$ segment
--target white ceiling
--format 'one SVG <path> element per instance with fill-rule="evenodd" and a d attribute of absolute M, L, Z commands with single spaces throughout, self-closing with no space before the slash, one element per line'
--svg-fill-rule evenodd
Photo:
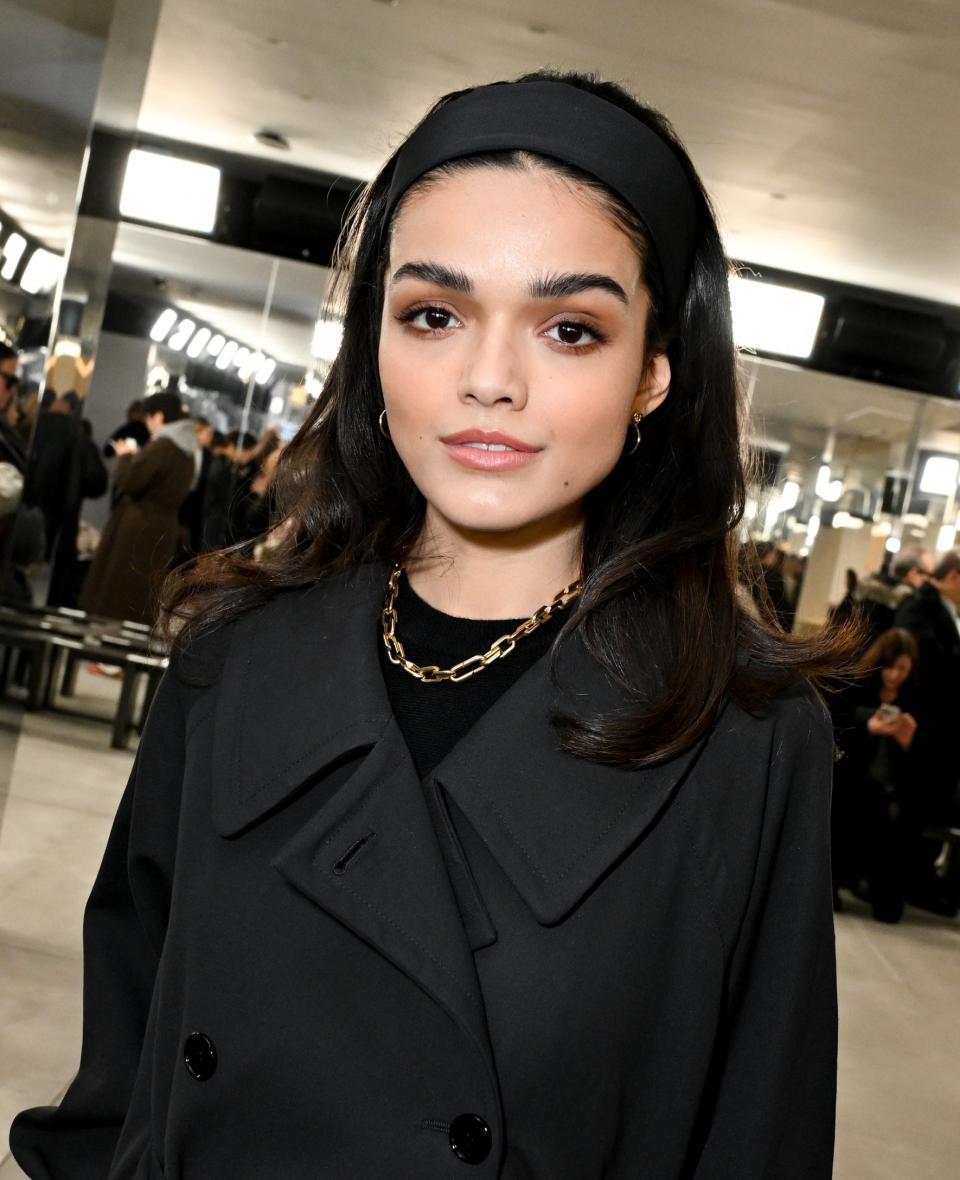
<path fill-rule="evenodd" d="M 112 0 L 0 0 L 0 45 L 4 50 L 0 69 L 0 208 L 27 230 L 55 250 L 62 251 L 68 243 L 76 205 L 80 170 L 97 88 Z"/>
<path fill-rule="evenodd" d="M 434 98 L 447 90 L 547 65 L 598 70 L 665 111 L 677 126 L 716 201 L 730 254 L 751 261 L 960 304 L 960 2 L 956 0 L 600 0 L 471 0 L 206 0 L 165 0 L 139 125 L 147 132 L 249 154 L 270 155 L 250 139 L 256 129 L 270 126 L 292 140 L 288 160 L 325 171 L 367 179 Z"/>

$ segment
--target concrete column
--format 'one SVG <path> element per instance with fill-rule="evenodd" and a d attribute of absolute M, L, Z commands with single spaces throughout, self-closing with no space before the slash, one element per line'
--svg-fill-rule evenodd
<path fill-rule="evenodd" d="M 799 635 L 818 628 L 826 622 L 829 607 L 840 602 L 846 592 L 845 571 L 851 567 L 860 574 L 876 566 L 871 565 L 871 549 L 875 542 L 867 526 L 861 529 L 823 528 L 819 531 L 809 554 L 806 572 L 798 604 L 794 629 Z"/>

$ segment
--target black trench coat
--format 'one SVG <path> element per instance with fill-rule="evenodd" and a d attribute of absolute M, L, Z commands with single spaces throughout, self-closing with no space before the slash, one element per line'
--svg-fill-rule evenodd
<path fill-rule="evenodd" d="M 669 764 L 635 773 L 576 760 L 561 751 L 548 719 L 555 698 L 546 660 L 528 670 L 421 785 L 389 707 L 378 661 L 378 617 L 386 569 L 373 568 L 280 597 L 198 644 L 159 691 L 86 914 L 84 1045 L 80 1073 L 59 1106 L 21 1113 L 10 1136 L 15 1156 L 31 1177 L 194 1180 L 455 1180 L 459 1176 L 511 1180 L 760 1180 L 830 1176 L 836 1065 L 835 966 L 828 855 L 832 733 L 824 708 L 806 690 L 784 695 L 761 717 L 728 705 L 708 737 Z M 560 677 L 597 707 L 615 708 L 618 696 L 576 639 L 561 658 Z"/>

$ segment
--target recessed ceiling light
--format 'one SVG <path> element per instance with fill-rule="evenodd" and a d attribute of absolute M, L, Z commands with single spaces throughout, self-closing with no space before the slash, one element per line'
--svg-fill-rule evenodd
<path fill-rule="evenodd" d="M 256 131 L 253 136 L 254 140 L 263 146 L 275 149 L 288 151 L 291 147 L 289 140 L 283 134 L 271 129 L 266 128 Z"/>
<path fill-rule="evenodd" d="M 221 349 L 216 361 L 216 368 L 220 370 L 226 370 L 229 366 L 235 355 L 239 347 L 239 343 L 233 340 L 229 340 Z"/>

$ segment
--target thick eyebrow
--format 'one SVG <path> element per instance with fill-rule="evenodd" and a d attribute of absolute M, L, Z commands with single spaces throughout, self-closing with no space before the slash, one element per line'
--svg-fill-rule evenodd
<path fill-rule="evenodd" d="M 433 285 L 443 287 L 466 294 L 473 293 L 473 282 L 464 272 L 433 262 L 415 261 L 402 264 L 394 273 L 391 280 L 391 286 L 406 278 L 419 279 Z"/>
<path fill-rule="evenodd" d="M 554 299 L 578 294 L 590 290 L 600 290 L 608 292 L 625 305 L 629 305 L 629 297 L 621 284 L 606 274 L 583 272 L 538 277 L 530 281 L 528 290 L 532 299 Z M 402 264 L 394 273 L 391 280 L 391 286 L 406 278 L 412 278 L 462 293 L 471 294 L 474 289 L 472 279 L 464 272 L 435 262 L 423 261 L 413 261 Z"/>
<path fill-rule="evenodd" d="M 621 284 L 611 277 L 600 273 L 566 273 L 553 276 L 539 278 L 532 281 L 529 287 L 531 298 L 548 299 L 574 295 L 593 289 L 603 290 L 611 294 L 624 304 L 629 306 L 629 298 Z"/>

